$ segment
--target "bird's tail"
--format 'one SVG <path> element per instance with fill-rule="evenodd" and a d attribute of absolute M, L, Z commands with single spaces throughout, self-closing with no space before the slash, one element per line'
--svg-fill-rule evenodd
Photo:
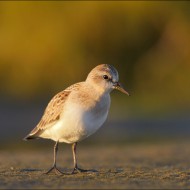
<path fill-rule="evenodd" d="M 28 134 L 27 136 L 23 138 L 24 141 L 33 140 L 33 139 L 37 139 L 40 138 L 33 134 Z"/>
<path fill-rule="evenodd" d="M 38 129 L 38 127 L 35 127 L 27 136 L 22 139 L 26 141 L 29 140 L 36 139 L 40 138 L 39 137 L 40 132 L 41 134 L 41 130 Z"/>
<path fill-rule="evenodd" d="M 28 135 L 22 139 L 25 141 L 34 139 L 38 138 L 34 136 L 29 134 L 30 135 Z"/>

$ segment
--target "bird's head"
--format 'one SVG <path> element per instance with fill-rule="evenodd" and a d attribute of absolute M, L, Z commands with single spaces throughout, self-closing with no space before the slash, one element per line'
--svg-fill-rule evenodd
<path fill-rule="evenodd" d="M 102 91 L 102 92 L 106 92 L 110 93 L 113 89 L 116 89 L 120 91 L 129 96 L 129 94 L 122 86 L 119 82 L 119 76 L 117 71 L 113 66 L 106 64 L 102 64 L 97 66 L 93 69 L 92 70 L 87 77 L 86 81 L 91 83 L 96 89 Z"/>

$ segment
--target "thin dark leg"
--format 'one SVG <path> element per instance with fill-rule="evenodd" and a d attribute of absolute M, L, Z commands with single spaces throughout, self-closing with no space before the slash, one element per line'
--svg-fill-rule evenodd
<path fill-rule="evenodd" d="M 59 175 L 62 174 L 64 174 L 59 170 L 57 169 L 56 164 L 56 158 L 58 149 L 58 145 L 59 141 L 58 140 L 54 146 L 54 160 L 52 168 L 49 168 L 51 169 L 47 171 L 46 174 L 48 174 L 54 170 L 55 173 Z"/>
<path fill-rule="evenodd" d="M 73 175 L 75 172 L 75 171 L 82 172 L 86 172 L 89 170 L 86 170 L 78 168 L 77 163 L 76 152 L 77 142 L 73 144 L 72 145 L 73 158 L 74 162 L 74 168 L 72 172 Z"/>
<path fill-rule="evenodd" d="M 74 168 L 77 168 L 77 162 L 76 155 L 76 151 L 77 143 L 74 143 L 72 146 L 73 157 L 74 163 Z"/>

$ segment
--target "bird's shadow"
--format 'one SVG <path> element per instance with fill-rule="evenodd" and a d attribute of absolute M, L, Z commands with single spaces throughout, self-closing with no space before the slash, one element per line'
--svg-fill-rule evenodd
<path fill-rule="evenodd" d="M 93 169 L 81 169 L 80 171 L 76 171 L 76 172 L 70 174 L 77 174 L 80 173 L 78 174 L 85 173 L 98 173 L 100 171 Z"/>
<path fill-rule="evenodd" d="M 93 169 L 88 169 L 83 172 L 91 172 L 96 173 L 100 171 Z"/>

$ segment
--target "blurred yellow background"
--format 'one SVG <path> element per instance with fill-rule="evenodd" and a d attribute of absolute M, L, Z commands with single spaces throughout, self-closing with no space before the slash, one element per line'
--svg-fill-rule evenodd
<path fill-rule="evenodd" d="M 111 64 L 116 67 L 120 75 L 120 81 L 131 94 L 132 96 L 128 97 L 118 92 L 112 92 L 112 104 L 109 118 L 122 120 L 139 117 L 138 118 L 144 117 L 149 118 L 163 116 L 189 115 L 190 108 L 190 5 L 188 1 L 91 1 L 15 1 L 8 1 L 6 2 L 0 2 L 0 74 L 1 114 L 2 120 L 6 123 L 6 116 L 11 113 L 16 117 L 17 108 L 24 110 L 24 108 L 18 106 L 24 104 L 26 110 L 31 109 L 29 105 L 39 105 L 42 103 L 39 113 L 42 114 L 45 107 L 54 94 L 66 88 L 67 86 L 79 81 L 85 80 L 88 73 L 96 65 L 104 63 Z M 33 117 L 36 123 L 40 117 Z M 17 105 L 14 110 L 11 105 Z M 19 123 L 23 118 L 21 113 Z M 31 130 L 34 126 L 28 126 Z M 3 111 L 7 108 L 6 113 Z M 9 105 L 11 109 L 6 107 Z"/>

